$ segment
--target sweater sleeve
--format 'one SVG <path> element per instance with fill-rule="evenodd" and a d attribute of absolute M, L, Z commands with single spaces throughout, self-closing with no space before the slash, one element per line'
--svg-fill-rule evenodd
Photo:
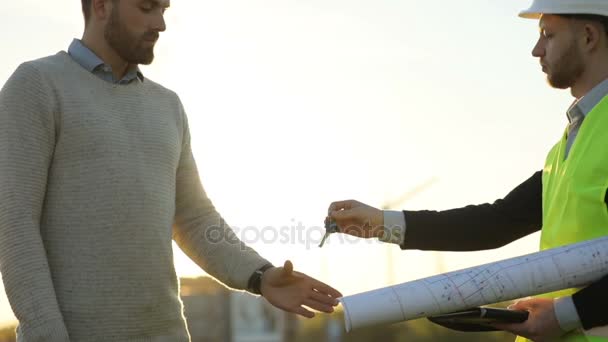
<path fill-rule="evenodd" d="M 69 341 L 68 333 L 57 300 L 45 249 L 40 230 L 40 220 L 45 197 L 48 170 L 52 161 L 55 142 L 55 107 L 51 89 L 33 65 L 26 63 L 20 66 L 10 78 L 0 92 L 0 268 L 7 296 L 13 311 L 19 322 L 19 334 L 23 341 Z"/>
<path fill-rule="evenodd" d="M 404 211 L 406 227 L 405 238 L 401 248 L 410 249 L 456 251 L 468 251 L 497 248 L 540 229 L 542 225 L 542 171 L 538 171 L 532 176 L 509 193 L 504 199 L 500 199 L 491 204 L 472 205 L 461 208 L 443 211 Z"/>
<path fill-rule="evenodd" d="M 176 211 L 173 238 L 179 246 L 189 257 L 209 274 L 228 286 L 237 289 L 245 289 L 252 274 L 257 269 L 269 262 L 239 239 L 216 210 L 206 193 L 201 183 L 194 158 L 191 150 L 190 135 L 185 113 L 182 117 L 184 122 L 182 151 L 177 172 L 176 189 Z"/>

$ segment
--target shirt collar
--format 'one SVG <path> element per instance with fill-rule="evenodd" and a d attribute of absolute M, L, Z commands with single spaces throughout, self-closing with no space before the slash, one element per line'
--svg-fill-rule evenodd
<path fill-rule="evenodd" d="M 571 123 L 587 116 L 591 111 L 608 93 L 608 78 L 597 85 L 593 88 L 585 95 L 581 98 L 575 101 L 568 110 L 567 113 L 568 118 Z"/>
<path fill-rule="evenodd" d="M 79 64 L 88 71 L 92 73 L 100 72 L 112 74 L 112 70 L 110 66 L 105 64 L 95 53 L 83 44 L 81 40 L 74 38 L 68 49 L 69 55 Z M 117 83 L 129 82 L 137 78 L 142 82 L 144 81 L 144 77 L 138 66 L 133 67 L 135 68 L 130 69 L 121 81 L 114 81 Z M 114 79 L 111 76 L 110 79 Z"/>

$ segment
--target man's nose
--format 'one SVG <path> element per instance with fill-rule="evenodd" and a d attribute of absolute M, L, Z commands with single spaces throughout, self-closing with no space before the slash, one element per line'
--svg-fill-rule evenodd
<path fill-rule="evenodd" d="M 163 14 L 159 14 L 156 18 L 156 19 L 152 28 L 154 30 L 158 32 L 164 32 L 166 29 L 166 23 Z"/>
<path fill-rule="evenodd" d="M 543 43 L 540 38 L 532 50 L 532 55 L 539 58 L 544 56 L 545 52 L 545 48 Z"/>

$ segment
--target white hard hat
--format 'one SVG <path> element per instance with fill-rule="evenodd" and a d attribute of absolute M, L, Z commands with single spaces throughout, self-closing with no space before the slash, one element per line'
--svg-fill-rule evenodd
<path fill-rule="evenodd" d="M 543 14 L 590 14 L 608 16 L 608 0 L 534 0 L 530 8 L 519 13 L 519 16 L 525 18 L 537 19 Z"/>

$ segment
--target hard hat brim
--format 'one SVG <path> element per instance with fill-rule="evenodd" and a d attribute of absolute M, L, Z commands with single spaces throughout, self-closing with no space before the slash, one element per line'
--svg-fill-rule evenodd
<path fill-rule="evenodd" d="M 535 12 L 531 11 L 522 11 L 519 13 L 519 17 L 527 19 L 538 19 L 541 17 L 542 13 Z"/>

